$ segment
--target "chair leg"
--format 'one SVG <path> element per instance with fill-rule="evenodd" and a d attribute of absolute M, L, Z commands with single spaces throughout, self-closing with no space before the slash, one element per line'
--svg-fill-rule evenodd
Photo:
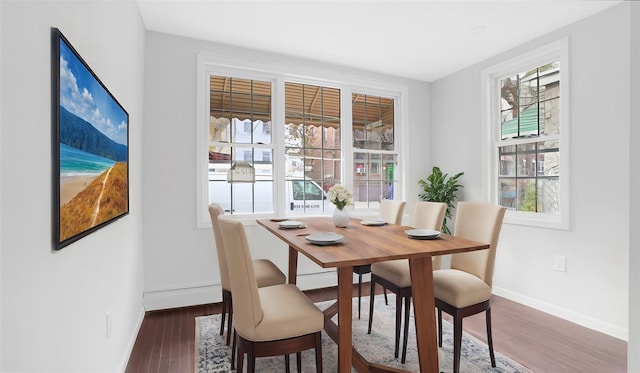
<path fill-rule="evenodd" d="M 233 340 L 232 349 L 231 366 L 231 370 L 234 370 L 235 359 L 237 351 L 237 335 L 235 329 L 233 329 Z"/>
<path fill-rule="evenodd" d="M 362 318 L 361 317 L 361 297 L 362 279 L 362 274 L 359 274 L 358 279 L 358 319 Z"/>
<path fill-rule="evenodd" d="M 236 362 L 237 372 L 243 372 L 244 355 L 245 351 L 240 348 L 242 347 L 238 346 L 238 349 L 236 358 Z M 236 339 L 238 338 L 234 330 L 234 345 L 237 345 Z M 235 348 L 234 346 L 232 353 L 232 355 L 236 353 Z M 233 366 L 232 369 L 233 371 Z"/>
<path fill-rule="evenodd" d="M 301 352 L 297 352 L 296 354 L 297 370 L 298 373 L 302 373 L 302 363 Z"/>
<path fill-rule="evenodd" d="M 438 343 L 439 347 L 442 347 L 442 312 L 440 308 L 437 308 L 437 314 L 438 334 Z"/>
<path fill-rule="evenodd" d="M 494 352 L 492 339 L 491 322 L 491 309 L 489 308 L 485 311 L 486 315 L 487 339 L 489 349 L 491 364 L 492 367 L 496 367 L 495 357 Z"/>
<path fill-rule="evenodd" d="M 398 293 L 396 296 L 396 307 L 395 338 L 395 342 L 394 357 L 397 358 L 399 357 L 399 349 L 400 335 L 402 308 L 402 298 Z"/>
<path fill-rule="evenodd" d="M 228 346 L 230 343 L 230 337 L 232 328 L 233 310 L 233 302 L 231 293 L 229 293 L 228 304 L 228 315 L 227 328 L 227 332 L 226 345 Z"/>
<path fill-rule="evenodd" d="M 315 355 L 316 361 L 316 373 L 322 373 L 323 368 L 322 365 L 322 345 L 321 332 L 316 333 L 315 349 L 316 357 Z"/>
<path fill-rule="evenodd" d="M 227 301 L 226 296 L 223 290 L 221 318 L 221 321 L 219 335 L 222 336 L 224 332 L 224 328 L 225 324 L 227 309 Z"/>
<path fill-rule="evenodd" d="M 384 298 L 385 300 L 385 305 L 389 305 L 388 304 L 387 289 L 383 287 Z"/>
<path fill-rule="evenodd" d="M 407 348 L 408 338 L 409 324 L 410 308 L 411 296 L 405 297 L 404 322 L 404 326 L 403 347 L 401 361 L 403 365 L 406 361 Z"/>
<path fill-rule="evenodd" d="M 371 289 L 370 294 L 369 316 L 368 325 L 368 334 L 371 334 L 372 328 L 372 322 L 374 305 L 375 289 L 375 282 L 372 278 L 370 288 Z"/>
<path fill-rule="evenodd" d="M 285 354 L 285 371 L 286 373 L 290 373 L 290 358 L 289 354 Z"/>
<path fill-rule="evenodd" d="M 454 350 L 453 373 L 459 373 L 460 369 L 461 344 L 462 336 L 462 318 L 457 312 L 454 316 Z"/>
<path fill-rule="evenodd" d="M 256 357 L 252 347 L 251 350 L 248 351 L 247 356 L 247 373 L 255 373 L 255 363 Z"/>

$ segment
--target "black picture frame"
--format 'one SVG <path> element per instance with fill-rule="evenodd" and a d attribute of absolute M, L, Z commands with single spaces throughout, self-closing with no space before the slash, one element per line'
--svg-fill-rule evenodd
<path fill-rule="evenodd" d="M 127 112 L 96 75 L 59 29 L 51 28 L 52 102 L 52 117 L 53 241 L 53 250 L 58 250 L 129 214 L 129 116 Z"/>

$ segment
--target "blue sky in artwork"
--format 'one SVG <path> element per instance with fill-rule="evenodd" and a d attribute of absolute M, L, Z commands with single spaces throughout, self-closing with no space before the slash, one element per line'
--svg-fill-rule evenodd
<path fill-rule="evenodd" d="M 117 103 L 72 51 L 62 38 L 60 40 L 60 105 L 75 115 L 92 124 L 95 128 L 114 141 L 120 144 L 127 145 L 127 129 L 128 125 L 127 114 Z"/>

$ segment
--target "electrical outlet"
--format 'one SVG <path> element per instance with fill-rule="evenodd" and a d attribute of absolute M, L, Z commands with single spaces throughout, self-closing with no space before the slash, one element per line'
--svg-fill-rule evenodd
<path fill-rule="evenodd" d="M 562 272 L 566 272 L 566 257 L 561 255 L 555 255 L 554 258 L 554 270 Z"/>
<path fill-rule="evenodd" d="M 106 338 L 109 339 L 111 333 L 111 329 L 112 323 L 111 315 L 110 311 L 106 313 L 106 319 L 105 317 L 106 323 Z"/>

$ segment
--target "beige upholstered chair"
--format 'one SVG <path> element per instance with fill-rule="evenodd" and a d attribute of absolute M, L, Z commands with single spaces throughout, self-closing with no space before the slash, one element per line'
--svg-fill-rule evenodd
<path fill-rule="evenodd" d="M 232 300 L 232 296 L 226 257 L 218 223 L 218 217 L 223 215 L 223 209 L 217 204 L 212 204 L 208 207 L 212 224 L 216 246 L 221 281 L 222 293 L 222 317 L 220 329 L 220 335 L 223 335 L 226 314 L 228 317 L 226 344 L 229 345 L 231 336 L 231 328 L 233 316 Z M 256 276 L 258 287 L 262 287 L 286 283 L 286 277 L 273 262 L 265 259 L 258 259 L 253 261 L 253 265 Z"/>
<path fill-rule="evenodd" d="M 406 201 L 383 199 L 380 203 L 379 213 L 378 218 L 384 220 L 388 223 L 393 224 L 401 224 Z M 365 273 L 370 273 L 370 269 L 371 265 L 356 266 L 353 267 L 353 272 L 358 275 L 358 319 L 361 315 L 361 299 L 362 277 Z"/>
<path fill-rule="evenodd" d="M 405 363 L 406 359 L 410 305 L 412 295 L 410 273 L 408 260 L 405 259 L 375 263 L 371 265 L 371 284 L 369 317 L 368 332 L 370 335 L 372 329 L 373 309 L 375 293 L 375 285 L 379 284 L 396 294 L 396 313 L 395 346 L 394 356 L 398 359 L 399 351 L 400 330 L 402 315 L 402 300 L 405 300 L 403 348 L 401 362 Z M 441 229 L 447 205 L 445 203 L 427 202 L 417 202 L 415 206 L 412 225 L 415 228 L 420 228 L 437 230 Z M 433 268 L 440 269 L 441 258 L 432 256 Z"/>
<path fill-rule="evenodd" d="M 316 371 L 322 373 L 322 357 L 321 334 L 324 324 L 324 314 L 293 284 L 283 284 L 259 288 L 244 227 L 241 222 L 227 217 L 219 217 L 218 221 L 227 262 L 235 312 L 235 341 L 238 351 L 236 364 L 237 372 L 243 372 L 244 355 L 247 354 L 247 372 L 251 373 L 255 371 L 255 357 L 286 355 L 288 364 L 288 355 L 296 352 L 298 359 L 298 371 L 300 371 L 300 352 L 315 347 L 316 357 Z"/>
<path fill-rule="evenodd" d="M 391 224 L 401 224 L 404 210 L 406 203 L 405 201 L 397 200 L 392 200 L 384 199 L 380 201 L 379 214 L 379 218 L 384 220 Z"/>
<path fill-rule="evenodd" d="M 485 311 L 487 331 L 487 339 L 492 367 L 496 366 L 492 342 L 490 302 L 496 249 L 506 208 L 490 204 L 465 202 L 458 202 L 456 210 L 456 217 L 454 231 L 455 236 L 490 244 L 490 249 L 451 255 L 451 268 L 438 270 L 433 272 L 435 302 L 438 312 L 438 327 L 439 345 L 442 346 L 442 311 L 452 315 L 454 320 L 454 373 L 458 373 L 460 368 L 460 357 L 462 333 L 462 318 Z"/>

